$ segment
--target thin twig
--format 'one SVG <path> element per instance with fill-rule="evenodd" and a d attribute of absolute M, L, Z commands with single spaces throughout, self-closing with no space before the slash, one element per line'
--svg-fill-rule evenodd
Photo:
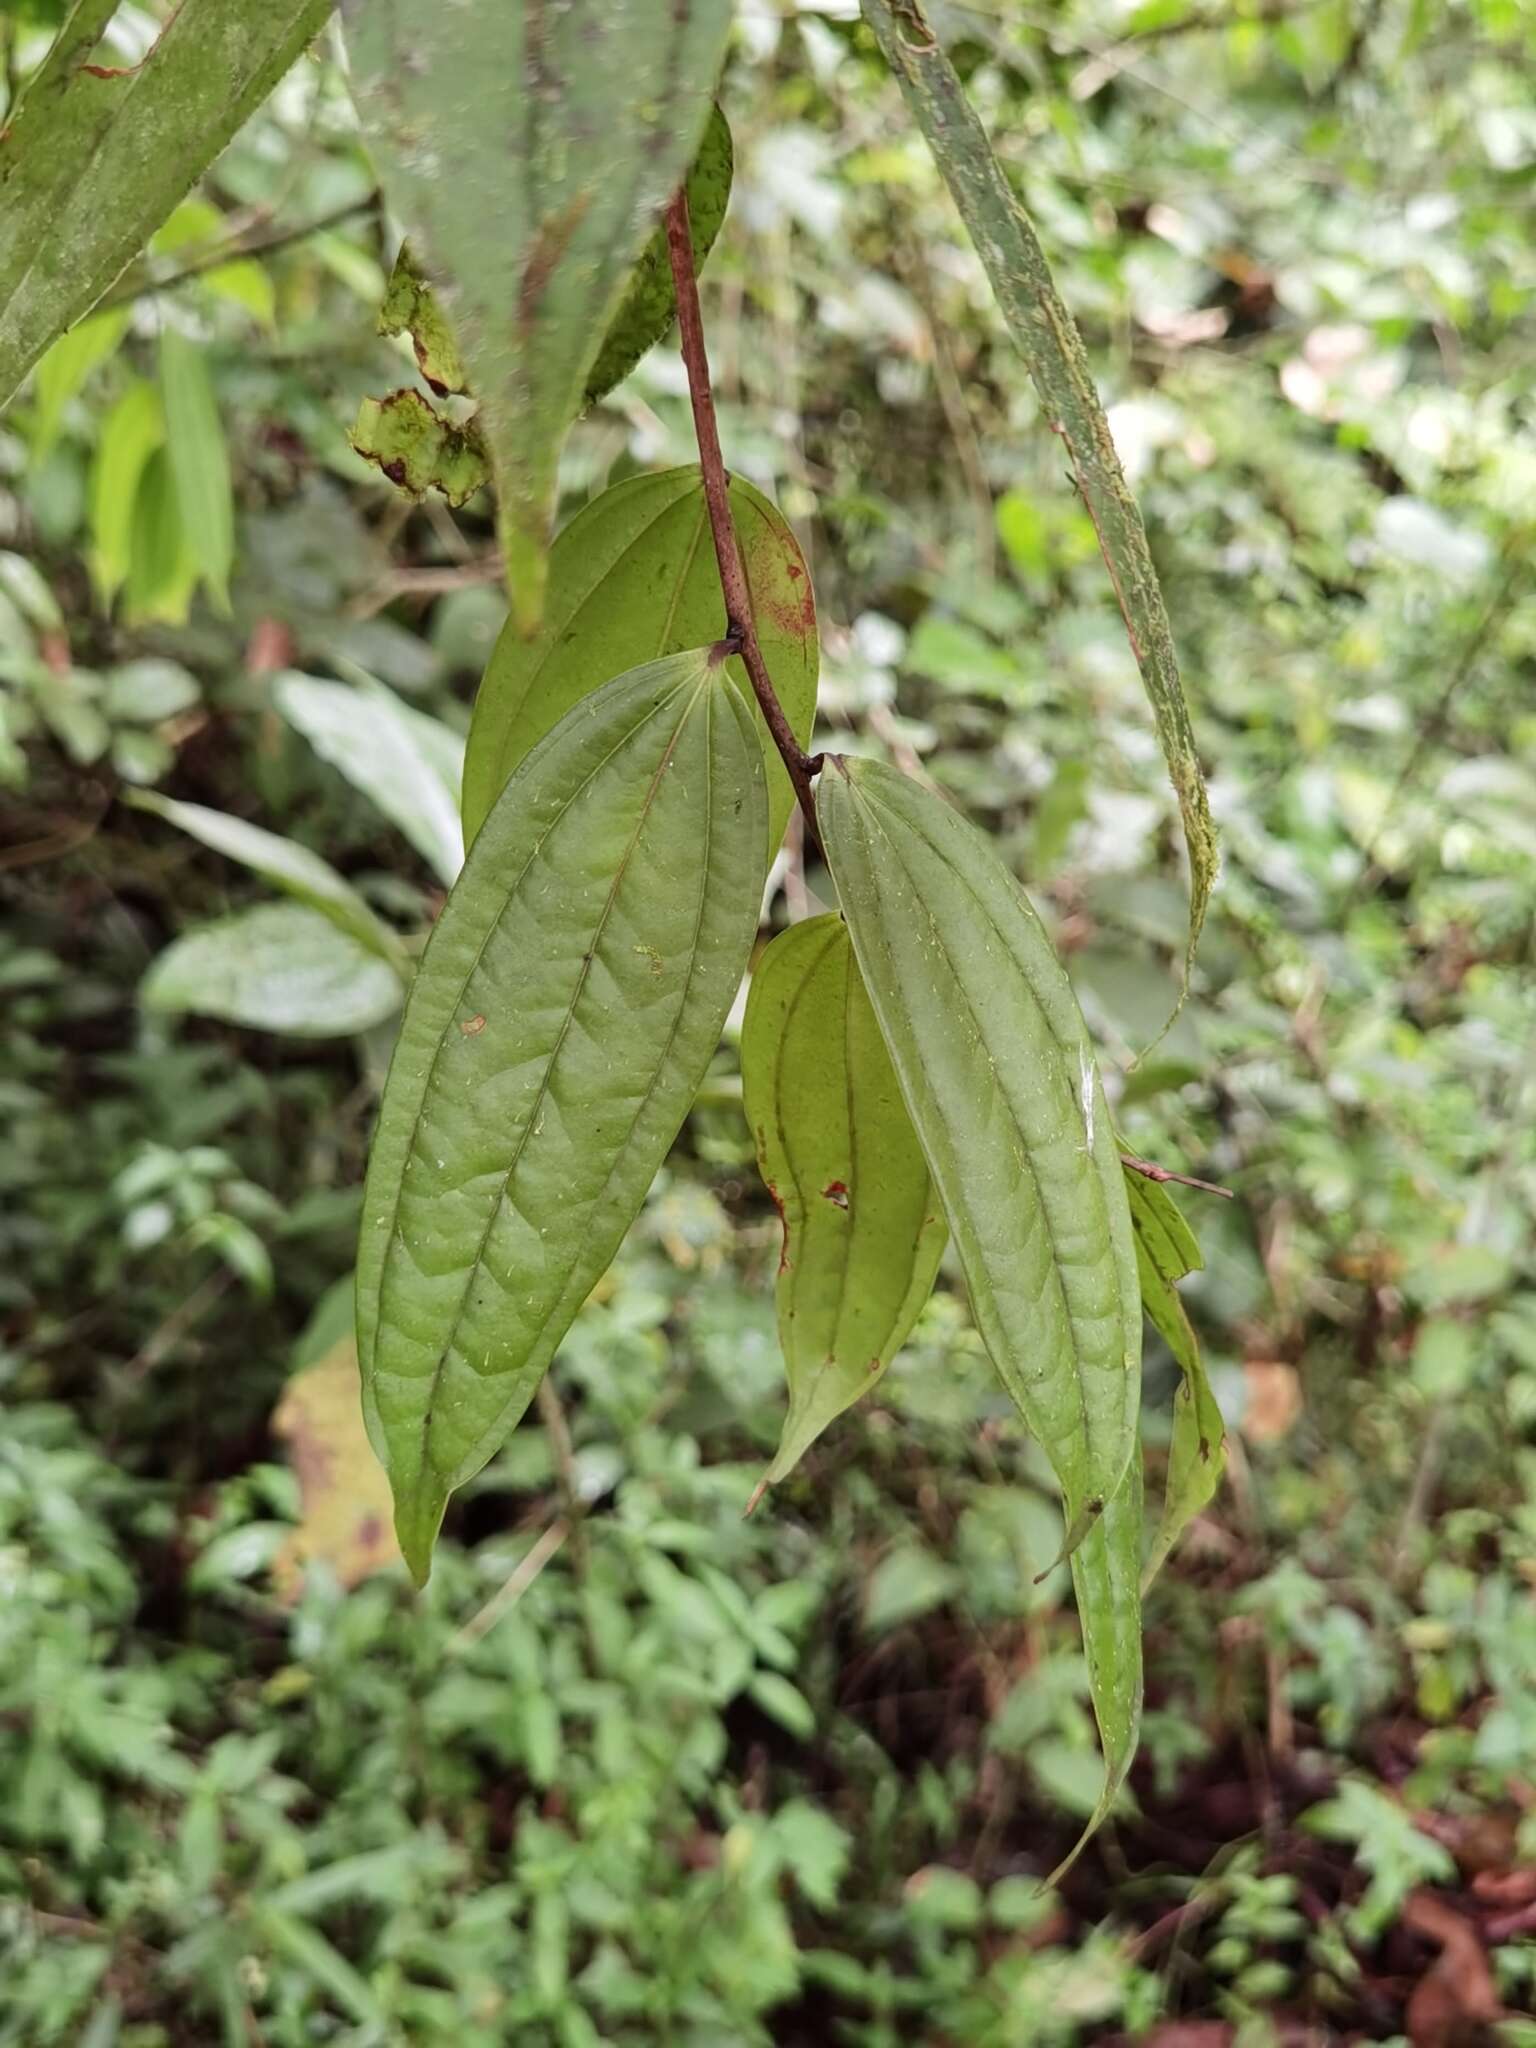
<path fill-rule="evenodd" d="M 449 1655 L 461 1653 L 483 1637 L 528 1590 L 571 1533 L 569 1525 L 561 1518 L 547 1527 L 494 1595 L 449 1639 L 446 1649 Z"/>
<path fill-rule="evenodd" d="M 1175 1171 L 1134 1155 L 1120 1154 L 1122 1166 L 1156 1183 L 1175 1183 L 1231 1200 L 1235 1198 L 1235 1191 L 1219 1184 Z"/>
<path fill-rule="evenodd" d="M 721 452 L 696 282 L 686 191 L 680 188 L 668 207 L 666 219 L 668 245 L 675 290 L 682 352 L 686 368 L 705 498 L 727 620 L 724 648 L 740 655 L 767 726 L 785 766 L 806 821 L 807 834 L 820 852 L 811 782 L 821 767 L 822 756 L 809 756 L 800 745 L 779 702 L 758 641 L 750 592 L 729 505 L 729 479 Z"/>
<path fill-rule="evenodd" d="M 585 1505 L 576 1470 L 573 1442 L 563 1406 L 550 1376 L 547 1371 L 539 1383 L 535 1399 L 549 1442 L 565 1521 L 572 1537 L 573 1559 L 578 1576 L 585 1576 L 588 1555 L 584 1523 Z"/>
<path fill-rule="evenodd" d="M 373 193 L 363 200 L 352 202 L 314 220 L 255 241 L 237 236 L 178 270 L 162 277 L 138 280 L 113 291 L 100 302 L 99 311 L 165 292 L 231 263 L 264 256 L 331 229 L 356 216 L 377 210 L 379 194 Z"/>

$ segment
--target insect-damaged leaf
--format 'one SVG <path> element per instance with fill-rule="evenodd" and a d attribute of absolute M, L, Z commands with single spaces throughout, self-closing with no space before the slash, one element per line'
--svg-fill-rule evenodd
<path fill-rule="evenodd" d="M 143 61 L 124 68 L 112 48 L 97 49 L 116 8 L 116 0 L 76 0 L 49 55 L 30 83 L 14 119 L 0 132 L 0 408 L 44 349 L 103 295 L 237 129 L 295 61 L 330 13 L 332 0 L 189 0 L 174 10 Z"/>
<path fill-rule="evenodd" d="M 1038 236 L 987 139 L 986 131 L 918 0 L 862 0 L 863 13 L 903 91 L 992 284 L 997 303 L 1040 395 L 1045 418 L 1062 441 L 1091 518 L 1145 688 L 1182 817 L 1191 873 L 1185 989 L 1218 866 L 1218 851 L 1172 634 L 1138 506 L 1127 484 L 1076 323 L 1057 290 Z"/>
<path fill-rule="evenodd" d="M 510 621 L 498 640 L 477 697 L 464 769 L 464 829 L 469 841 L 522 756 L 586 693 L 631 664 L 719 639 L 727 627 L 699 471 L 691 466 L 625 480 L 596 497 L 561 531 L 552 551 L 546 613 L 540 632 L 529 640 Z M 815 610 L 807 568 L 794 534 L 772 503 L 741 477 L 730 484 L 730 501 L 765 662 L 791 727 L 803 745 L 810 739 L 820 658 Z M 770 850 L 776 850 L 793 803 L 791 786 L 754 702 L 768 778 Z M 745 674 L 734 659 L 727 670 L 746 690 Z"/>
<path fill-rule="evenodd" d="M 1224 1470 L 1226 1450 L 1223 1420 L 1202 1360 L 1197 1339 L 1175 1283 L 1203 1265 L 1198 1243 L 1167 1189 L 1127 1170 L 1127 1185 L 1144 1310 L 1178 1362 L 1182 1376 L 1174 1397 L 1174 1415 L 1162 1513 L 1144 1574 L 1144 1584 L 1150 1584 L 1192 1518 L 1214 1498 Z"/>
<path fill-rule="evenodd" d="M 358 1268 L 359 1347 L 370 1435 L 392 1478 L 401 1546 L 418 1581 L 424 1580 L 448 1493 L 488 1460 L 522 1413 L 571 1320 L 615 1253 L 700 1084 L 748 960 L 766 871 L 766 800 L 760 747 L 742 694 L 702 649 L 644 665 L 589 695 L 520 765 L 482 829 L 427 946 L 402 1023 L 370 1158 Z"/>
<path fill-rule="evenodd" d="M 740 1045 L 745 1105 L 764 1179 L 780 1211 L 785 1236 L 777 1286 L 778 1326 L 790 1390 L 789 1414 L 766 1484 L 783 1480 L 822 1430 L 875 1383 L 905 1339 L 932 1286 L 947 1234 L 932 1182 L 840 916 L 826 915 L 796 925 L 773 940 L 753 974 Z"/>
<path fill-rule="evenodd" d="M 1118 1488 L 1133 1450 L 1139 1394 L 1140 1318 L 1134 1250 L 1121 1164 L 1094 1057 L 1073 992 L 1030 903 L 987 841 L 940 799 L 882 762 L 831 756 L 818 782 L 817 816 L 858 961 L 952 1229 L 980 1331 L 998 1371 L 1052 1465 L 1065 1495 L 1069 1550 Z"/>
<path fill-rule="evenodd" d="M 381 399 L 363 398 L 349 439 L 354 450 L 414 499 L 436 488 L 452 506 L 462 506 L 490 480 L 489 463 L 472 420 L 461 426 L 445 418 L 418 391 L 404 387 Z"/>
<path fill-rule="evenodd" d="M 593 405 L 625 377 L 665 333 L 676 311 L 675 292 L 664 227 L 658 227 L 644 247 L 585 384 L 583 404 Z M 422 377 L 439 395 L 465 393 L 470 387 L 454 338 L 431 289 L 417 267 L 407 244 L 401 245 L 377 323 L 385 336 L 409 332 Z M 723 224 L 732 182 L 733 150 L 729 128 L 718 106 L 713 108 L 698 152 L 685 180 L 695 272 L 701 270 Z"/>
<path fill-rule="evenodd" d="M 343 9 L 354 98 L 391 207 L 408 229 L 415 258 L 438 293 L 473 393 L 497 485 L 499 523 L 515 614 L 529 632 L 540 617 L 558 451 L 635 261 L 700 143 L 730 26 L 730 0 L 616 0 L 606 6 L 554 6 L 547 0 L 482 0 L 448 7 L 439 0 L 348 0 Z"/>

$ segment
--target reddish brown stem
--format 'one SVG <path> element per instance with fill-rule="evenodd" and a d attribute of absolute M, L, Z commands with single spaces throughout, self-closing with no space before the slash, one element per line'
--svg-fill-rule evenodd
<path fill-rule="evenodd" d="M 1234 1199 L 1234 1191 L 1221 1185 L 1180 1173 L 1134 1155 L 1121 1154 L 1121 1162 L 1124 1167 L 1156 1183 L 1174 1183 L 1219 1196 L 1229 1200 Z"/>
<path fill-rule="evenodd" d="M 667 209 L 666 224 L 669 254 L 675 289 L 682 354 L 686 368 L 705 498 L 727 620 L 726 647 L 739 654 L 752 685 L 761 713 L 785 766 L 806 821 L 806 832 L 820 851 L 811 783 L 821 766 L 822 756 L 809 756 L 800 745 L 779 702 L 758 641 L 751 597 L 729 504 L 729 480 L 720 445 L 697 288 L 686 192 L 680 188 Z"/>

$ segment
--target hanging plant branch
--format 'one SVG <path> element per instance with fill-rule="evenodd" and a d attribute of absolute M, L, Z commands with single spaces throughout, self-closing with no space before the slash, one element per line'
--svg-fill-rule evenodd
<path fill-rule="evenodd" d="M 822 766 L 822 755 L 809 756 L 799 743 L 779 701 L 759 644 L 751 597 L 730 508 L 729 479 L 721 452 L 697 288 L 687 193 L 680 187 L 668 207 L 666 218 L 668 250 L 674 282 L 681 347 L 687 374 L 705 498 L 727 620 L 726 651 L 740 655 L 763 717 L 793 785 L 811 840 L 819 848 L 811 782 Z"/>
<path fill-rule="evenodd" d="M 1217 846 L 1169 621 L 1136 500 L 1126 482 L 1076 323 L 1056 287 L 1041 243 L 918 0 L 862 0 L 863 13 L 908 101 L 991 282 L 1000 310 L 1035 382 L 1049 426 L 1062 440 L 1097 538 L 1151 706 L 1167 767 L 1180 805 L 1191 868 L 1189 929 L 1184 974 L 1185 991 L 1218 864 Z"/>

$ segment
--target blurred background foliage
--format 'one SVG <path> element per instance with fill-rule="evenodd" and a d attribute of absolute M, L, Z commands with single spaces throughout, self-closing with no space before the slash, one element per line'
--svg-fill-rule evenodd
<path fill-rule="evenodd" d="M 1536 601 L 1526 569 L 1536 505 L 1535 17 L 1525 0 L 1009 0 L 933 9 L 1054 256 L 1144 507 L 1182 651 L 1226 857 L 1192 1002 L 1138 1066 L 1172 1000 L 1184 918 L 1176 817 L 1091 531 L 926 155 L 846 5 L 743 0 L 724 100 L 737 142 L 735 199 L 704 288 L 728 460 L 782 503 L 813 562 L 823 631 L 822 735 L 924 774 L 997 834 L 1067 957 L 1133 1147 L 1233 1186 L 1232 1205 L 1190 1196 L 1208 1267 L 1186 1286 L 1233 1437 L 1230 1478 L 1151 1595 L 1146 1744 L 1118 1815 L 1055 1894 L 1038 1888 L 1093 1801 L 1098 1766 L 1065 1574 L 1053 1495 L 945 1278 L 902 1359 L 749 1522 L 741 1514 L 782 1418 L 770 1295 L 778 1232 L 754 1175 L 730 1044 L 625 1253 L 565 1345 L 549 1407 L 467 1491 L 425 1596 L 408 1595 L 355 1413 L 347 1288 L 362 1162 L 401 973 L 456 867 L 451 796 L 472 690 L 501 621 L 488 505 L 407 504 L 347 444 L 357 405 L 411 370 L 374 325 L 393 245 L 326 45 L 292 75 L 96 314 L 56 346 L 0 428 L 0 1582 L 0 2043 L 306 2043 L 1016 2044 L 1535 2040 L 1536 1666 L 1536 977 Z M 681 365 L 663 346 L 571 435 L 565 512 L 613 479 L 691 455 Z M 302 900 L 291 844 L 325 857 L 359 899 L 350 940 Z M 41 56 L 56 8 L 0 12 L 9 92 Z M 828 885 L 791 845 L 775 916 L 819 908 Z M 1173 1365 L 1151 1353 L 1146 1438 L 1164 1444 Z M 129 64 L 156 32 L 151 10 L 121 8 L 114 33 Z"/>

